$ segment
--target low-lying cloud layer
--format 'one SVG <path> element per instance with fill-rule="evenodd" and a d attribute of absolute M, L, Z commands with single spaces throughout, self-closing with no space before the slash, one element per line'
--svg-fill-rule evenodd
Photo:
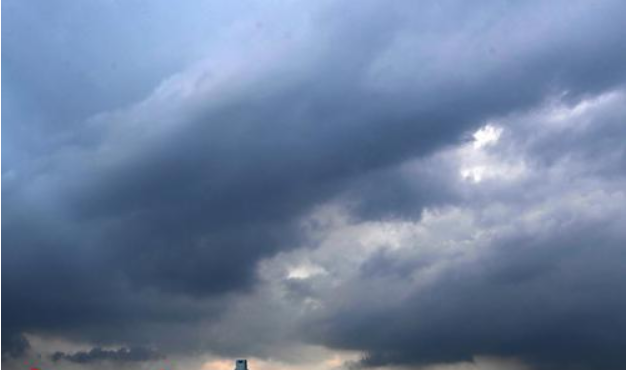
<path fill-rule="evenodd" d="M 85 5 L 8 2 L 5 6 L 5 120 L 3 175 L 3 361 L 12 367 L 43 354 L 63 363 L 105 368 L 114 360 L 154 363 L 165 356 L 183 360 L 246 356 L 298 366 L 464 367 L 617 369 L 623 367 L 625 340 L 626 232 L 626 52 L 622 2 L 440 2 L 276 4 L 250 2 L 244 5 L 200 4 L 173 9 L 159 2 Z M 113 24 L 129 33 L 104 32 Z"/>
<path fill-rule="evenodd" d="M 164 356 L 153 350 L 145 348 L 123 348 L 116 350 L 108 350 L 97 347 L 87 352 L 83 351 L 69 354 L 58 351 L 52 354 L 51 357 L 54 362 L 62 361 L 67 361 L 82 364 L 87 364 L 95 362 L 107 361 L 120 362 L 138 362 L 159 360 L 164 358 Z"/>

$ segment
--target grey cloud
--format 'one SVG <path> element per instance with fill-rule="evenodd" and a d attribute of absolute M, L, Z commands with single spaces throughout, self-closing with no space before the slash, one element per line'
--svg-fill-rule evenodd
<path fill-rule="evenodd" d="M 154 361 L 166 358 L 161 354 L 151 349 L 138 347 L 132 348 L 123 348 L 116 350 L 107 350 L 99 347 L 96 347 L 87 352 L 83 351 L 69 354 L 62 352 L 56 352 L 50 356 L 54 362 L 63 361 L 67 361 L 81 364 L 85 364 L 102 361 L 123 362 L 133 362 Z"/>
<path fill-rule="evenodd" d="M 509 134 L 504 137 L 513 150 L 522 151 L 527 154 L 532 162 L 537 162 L 541 165 L 551 164 L 560 161 L 567 161 L 580 164 L 580 175 L 600 175 L 607 179 L 624 175 L 624 160 L 626 160 L 626 145 L 622 139 L 626 133 L 626 128 L 623 122 L 626 113 L 624 109 L 624 90 L 620 89 L 586 101 L 577 105 L 558 106 L 557 113 L 551 117 L 552 122 L 546 122 L 546 118 L 541 116 L 541 112 L 534 115 L 536 119 L 544 123 L 533 122 L 533 117 L 524 117 L 524 123 L 518 122 L 512 122 Z M 538 130 L 539 125 L 544 126 L 544 130 Z M 563 117 L 559 118 L 559 109 Z"/>
<path fill-rule="evenodd" d="M 329 346 L 365 350 L 369 353 L 362 363 L 368 366 L 391 364 L 424 364 L 470 360 L 475 354 L 490 354 L 519 357 L 539 368 L 619 369 L 624 361 L 621 349 L 624 345 L 622 335 L 625 323 L 622 313 L 626 305 L 620 294 L 624 277 L 621 258 L 624 235 L 611 230 L 617 224 L 577 224 L 547 238 L 531 235 L 498 242 L 494 253 L 469 265 L 457 266 L 434 284 L 404 301 L 390 303 L 384 310 L 371 312 L 359 307 L 359 302 L 333 314 L 331 321 L 324 323 L 320 339 Z M 624 223 L 622 218 L 614 223 Z"/>
<path fill-rule="evenodd" d="M 353 277 L 346 280 L 337 292 L 321 290 L 317 292 L 324 302 L 341 302 L 314 314 L 314 318 L 303 330 L 310 332 L 312 341 L 333 347 L 366 351 L 362 366 L 402 365 L 419 366 L 467 361 L 480 354 L 519 358 L 538 369 L 620 369 L 625 360 L 621 350 L 625 344 L 621 335 L 626 328 L 623 314 L 626 304 L 620 293 L 625 282 L 623 251 L 626 235 L 624 231 L 624 176 L 620 166 L 623 150 L 621 143 L 613 142 L 616 132 L 623 130 L 623 91 L 616 91 L 602 98 L 590 100 L 585 111 L 571 107 L 567 111 L 547 109 L 504 120 L 505 133 L 498 144 L 485 150 L 502 162 L 514 158 L 527 160 L 528 173 L 517 180 L 486 180 L 479 185 L 449 186 L 461 191 L 452 207 L 461 207 L 475 216 L 477 234 L 456 238 L 454 227 L 445 230 L 454 249 L 445 244 L 433 247 L 442 251 L 435 252 L 423 246 L 424 240 L 407 241 L 401 249 L 382 249 L 368 256 Z M 554 113 L 578 112 L 564 122 L 550 121 Z M 389 296 L 391 287 L 400 291 Z M 341 300 L 342 295 L 349 295 L 353 299 Z"/>
<path fill-rule="evenodd" d="M 477 9 L 453 3 L 441 7 L 436 2 L 415 10 L 409 2 L 383 8 L 372 1 L 354 11 L 346 3 L 313 13 L 309 25 L 314 31 L 280 49 L 268 68 L 263 57 L 241 52 L 238 57 L 247 60 L 214 95 L 208 87 L 225 66 L 208 67 L 204 74 L 183 73 L 164 83 L 149 98 L 129 108 L 102 115 L 58 138 L 45 140 L 47 157 L 31 154 L 4 180 L 4 311 L 5 330 L 40 332 L 107 344 L 143 344 L 155 332 L 185 328 L 203 320 L 220 320 L 232 294 L 249 294 L 258 285 L 257 262 L 306 243 L 299 221 L 318 205 L 335 198 L 352 198 L 358 204 L 354 212 L 364 219 L 387 216 L 418 217 L 424 206 L 455 201 L 455 195 L 447 186 L 448 174 L 425 170 L 413 181 L 400 167 L 408 160 L 425 157 L 463 141 L 466 134 L 489 118 L 526 110 L 565 90 L 573 101 L 624 84 L 626 52 L 617 46 L 622 37 L 621 3 L 606 2 L 593 9 L 570 8 L 562 14 L 566 21 L 551 20 L 562 4 L 542 5 L 540 13 L 533 13 L 531 4 L 514 8 L 502 3 Z M 167 349 L 199 347 L 195 331 Z M 348 319 L 326 343 L 343 346 L 341 328 L 351 325 Z M 97 98 L 89 112 L 121 105 L 114 100 L 106 105 Z M 81 84 L 59 87 L 72 96 L 85 91 Z M 87 115 L 73 110 L 73 102 L 64 105 L 74 118 Z M 160 77 L 171 70 L 166 65 L 151 72 Z M 12 58 L 33 60 L 29 56 L 13 51 Z M 528 26 L 539 18 L 542 26 L 538 31 Z M 145 88 L 157 77 L 141 77 Z M 123 45 L 111 52 L 122 55 L 129 46 Z M 121 78 L 117 83 L 124 87 L 134 79 Z M 102 94 L 114 96 L 121 86 Z M 379 260 L 363 271 L 374 271 Z M 17 117 L 7 124 L 16 129 Z"/>
<path fill-rule="evenodd" d="M 412 219 L 419 218 L 423 209 L 427 207 L 440 206 L 453 203 L 460 200 L 457 192 L 454 186 L 457 175 L 447 162 L 431 157 L 379 170 L 369 172 L 350 184 L 348 188 L 337 197 L 350 208 L 353 215 L 364 220 L 389 219 Z"/>
<path fill-rule="evenodd" d="M 25 354 L 30 347 L 30 343 L 28 341 L 23 335 L 18 332 L 10 332 L 7 330 L 4 335 L 5 339 L 3 340 L 2 351 L 2 359 L 4 360 L 9 357 L 19 357 Z"/>

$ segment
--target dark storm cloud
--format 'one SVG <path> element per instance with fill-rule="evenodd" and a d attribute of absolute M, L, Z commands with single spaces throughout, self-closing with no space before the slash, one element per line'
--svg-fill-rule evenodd
<path fill-rule="evenodd" d="M 410 163 L 410 166 L 402 165 L 369 172 L 350 184 L 350 187 L 340 194 L 339 198 L 348 205 L 354 216 L 364 220 L 389 219 L 418 219 L 423 209 L 429 206 L 439 206 L 460 200 L 453 186 L 456 174 L 453 169 L 445 162 L 435 161 L 431 159 Z"/>
<path fill-rule="evenodd" d="M 456 266 L 432 286 L 418 291 L 411 298 L 390 303 L 382 309 L 370 311 L 356 302 L 334 314 L 331 320 L 308 328 L 322 337 L 323 342 L 335 347 L 365 350 L 368 354 L 361 364 L 368 366 L 395 364 L 423 365 L 433 363 L 468 361 L 477 354 L 492 354 L 522 358 L 538 368 L 618 369 L 623 367 L 625 342 L 622 334 L 626 328 L 626 321 L 623 314 L 626 302 L 621 293 L 624 279 L 623 245 L 625 234 L 616 229 L 626 221 L 622 219 L 594 223 L 576 222 L 552 235 L 520 235 L 495 241 L 494 252 L 467 264 Z M 389 269 L 389 261 L 381 266 L 381 258 L 369 262 L 365 272 L 372 278 L 380 278 L 381 270 Z M 378 264 L 377 273 L 373 275 L 371 264 Z M 388 273 L 399 274 L 394 265 Z M 406 266 L 408 261 L 395 261 Z"/>
<path fill-rule="evenodd" d="M 8 357 L 18 357 L 23 355 L 30 347 L 30 345 L 28 341 L 22 334 L 6 330 L 3 335 L 5 339 L 2 342 L 2 359 L 4 360 Z"/>
<path fill-rule="evenodd" d="M 626 179 L 620 165 L 624 159 L 624 143 L 614 138 L 626 135 L 624 91 L 617 91 L 578 105 L 547 110 L 510 118 L 507 130 L 497 147 L 489 149 L 497 158 L 525 158 L 532 170 L 526 178 L 506 185 L 486 184 L 466 194 L 462 204 L 478 214 L 481 225 L 476 228 L 484 235 L 495 235 L 478 248 L 467 247 L 454 254 L 463 256 L 460 262 L 444 266 L 434 279 L 427 276 L 447 259 L 441 255 L 417 251 L 382 250 L 372 254 L 359 267 L 357 278 L 323 299 L 329 303 L 348 293 L 357 299 L 331 306 L 302 330 L 310 332 L 313 341 L 335 347 L 366 351 L 360 366 L 405 365 L 422 365 L 468 361 L 481 354 L 520 358 L 537 369 L 622 369 L 626 360 L 623 353 L 626 342 L 622 334 L 626 329 L 626 300 L 621 292 L 626 278 L 624 187 Z M 386 302 L 386 289 L 403 286 L 397 300 Z M 497 208 L 497 204 L 506 204 L 512 214 L 502 217 Z M 411 283 L 422 279 L 431 282 L 414 288 Z M 385 302 L 378 306 L 367 304 L 370 300 Z M 501 225 L 501 231 L 492 229 L 494 225 Z"/>
<path fill-rule="evenodd" d="M 62 352 L 56 352 L 51 355 L 51 359 L 56 362 L 61 361 L 67 361 L 82 364 L 86 364 L 101 361 L 124 362 L 137 362 L 161 360 L 165 358 L 163 355 L 151 349 L 139 347 L 123 348 L 116 350 L 107 350 L 99 347 L 96 347 L 87 352 L 83 351 L 69 354 Z"/>
<path fill-rule="evenodd" d="M 153 343 L 178 349 L 202 345 L 181 335 L 178 347 L 157 337 L 166 325 L 190 325 L 203 319 L 219 320 L 220 306 L 230 293 L 248 292 L 254 287 L 257 261 L 302 244 L 299 220 L 318 204 L 343 194 L 357 198 L 357 212 L 364 218 L 386 215 L 418 216 L 423 205 L 443 203 L 451 197 L 437 174 L 424 172 L 418 193 L 403 192 L 406 182 L 398 169 L 405 161 L 463 141 L 464 135 L 487 119 L 526 109 L 564 91 L 572 101 L 623 84 L 626 73 L 626 50 L 621 47 L 623 4 L 608 2 L 584 8 L 542 4 L 536 12 L 529 3 L 513 9 L 504 2 L 476 9 L 457 4 L 428 4 L 417 10 L 409 3 L 380 8 L 380 4 L 366 3 L 354 9 L 344 3 L 315 14 L 310 22 L 315 32 L 276 54 L 269 68 L 263 58 L 241 52 L 240 59 L 245 59 L 216 96 L 207 91 L 220 65 L 201 74 L 183 73 L 165 83 L 146 100 L 130 108 L 102 115 L 61 138 L 45 142 L 54 148 L 46 158 L 32 155 L 3 175 L 4 283 L 3 332 L 39 332 L 95 342 L 133 344 Z M 352 321 L 339 322 L 326 343 L 346 346 Z M 375 351 L 377 337 L 351 347 L 372 350 L 372 361 L 387 351 Z M 75 96 L 83 90 L 80 85 L 60 88 Z M 405 356 L 401 342 L 389 341 L 398 346 L 399 356 Z M 465 356 L 468 351 L 450 348 L 451 353 Z M 21 123 L 15 118 L 5 124 L 14 128 Z M 116 104 L 92 104 L 101 110 Z M 126 46 L 113 50 L 124 54 Z"/>

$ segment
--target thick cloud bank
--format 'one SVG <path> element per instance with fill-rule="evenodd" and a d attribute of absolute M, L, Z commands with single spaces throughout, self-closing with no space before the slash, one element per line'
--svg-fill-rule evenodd
<path fill-rule="evenodd" d="M 260 359 L 323 361 L 312 347 L 360 354 L 361 359 L 338 366 L 436 366 L 490 357 L 516 368 L 619 369 L 625 362 L 626 301 L 621 293 L 626 287 L 626 52 L 623 2 L 439 2 L 275 4 L 266 3 L 173 5 L 136 3 L 54 4 L 10 1 L 4 6 L 5 144 L 3 164 L 3 359 L 34 358 L 45 351 L 61 364 L 73 362 L 96 368 L 104 361 L 156 361 L 167 356 L 253 356 Z"/>

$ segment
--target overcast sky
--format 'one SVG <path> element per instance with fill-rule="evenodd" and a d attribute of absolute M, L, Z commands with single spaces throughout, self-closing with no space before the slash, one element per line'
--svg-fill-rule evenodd
<path fill-rule="evenodd" d="M 2 199 L 2 366 L 8 369 L 117 369 L 232 370 L 235 358 L 249 358 L 252 370 L 556 370 L 614 370 L 626 368 L 626 49 L 626 1 L 302 1 L 256 0 L 226 1 L 4 0 L 2 30 Z"/>

